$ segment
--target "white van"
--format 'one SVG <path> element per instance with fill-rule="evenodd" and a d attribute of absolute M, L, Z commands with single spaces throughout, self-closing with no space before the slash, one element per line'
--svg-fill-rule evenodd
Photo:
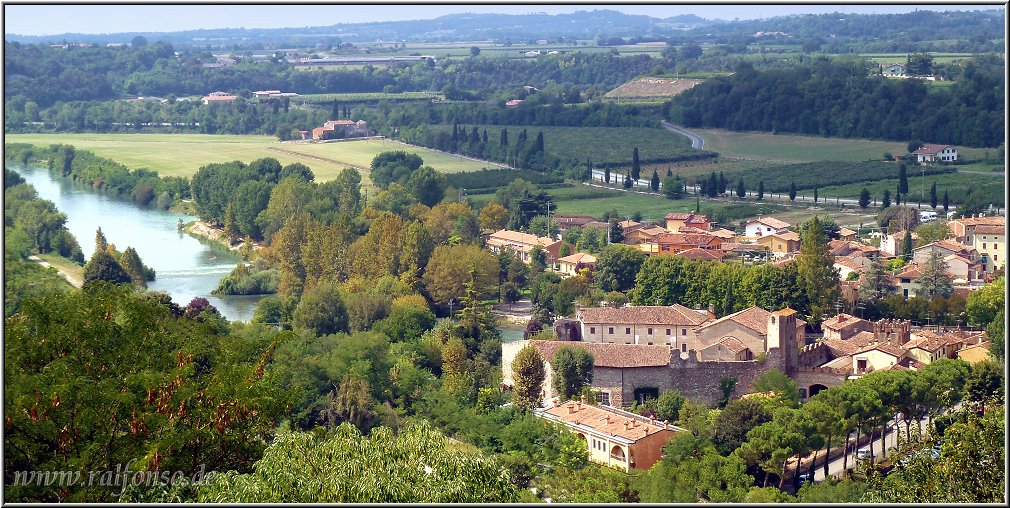
<path fill-rule="evenodd" d="M 870 449 L 868 448 L 859 448 L 856 453 L 856 457 L 858 460 L 862 460 L 866 459 L 870 457 Z"/>
<path fill-rule="evenodd" d="M 925 223 L 931 222 L 937 219 L 937 213 L 934 211 L 920 211 L 920 222 Z"/>

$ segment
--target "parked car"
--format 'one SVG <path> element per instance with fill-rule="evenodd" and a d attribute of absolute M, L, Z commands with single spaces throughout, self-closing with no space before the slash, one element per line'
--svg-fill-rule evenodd
<path fill-rule="evenodd" d="M 858 460 L 862 460 L 866 459 L 870 457 L 870 449 L 868 448 L 861 448 L 857 450 L 856 455 L 856 459 Z"/>

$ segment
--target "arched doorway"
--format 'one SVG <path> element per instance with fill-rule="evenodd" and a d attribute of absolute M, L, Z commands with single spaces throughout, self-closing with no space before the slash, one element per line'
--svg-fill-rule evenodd
<path fill-rule="evenodd" d="M 616 461 L 623 462 L 622 463 L 626 461 L 625 457 L 625 453 L 624 448 L 618 445 L 614 445 L 611 449 L 610 454 L 610 458 Z"/>
<path fill-rule="evenodd" d="M 814 384 L 809 387 L 808 392 L 808 397 L 811 397 L 824 390 L 827 389 L 827 386 L 820 384 Z"/>

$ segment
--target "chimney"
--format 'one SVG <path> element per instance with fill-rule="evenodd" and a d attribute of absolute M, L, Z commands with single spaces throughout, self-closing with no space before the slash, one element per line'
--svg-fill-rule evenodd
<path fill-rule="evenodd" d="M 575 408 L 574 404 L 570 403 L 567 404 L 568 414 L 571 414 L 575 412 Z"/>
<path fill-rule="evenodd" d="M 555 397 L 556 398 L 552 398 L 552 406 L 555 408 L 557 408 L 559 404 L 559 399 Z"/>
<path fill-rule="evenodd" d="M 631 421 L 626 419 L 624 422 L 624 424 L 625 430 L 629 430 L 632 428 Z"/>
<path fill-rule="evenodd" d="M 586 398 L 583 394 L 581 397 L 580 395 L 580 403 L 582 404 L 586 404 L 587 402 Z"/>
<path fill-rule="evenodd" d="M 580 411 L 582 408 L 582 403 L 580 400 L 577 404 L 577 408 L 576 411 Z"/>
<path fill-rule="evenodd" d="M 715 320 L 716 318 L 715 309 L 715 305 L 711 303 L 710 303 L 707 309 L 707 314 L 709 319 Z"/>

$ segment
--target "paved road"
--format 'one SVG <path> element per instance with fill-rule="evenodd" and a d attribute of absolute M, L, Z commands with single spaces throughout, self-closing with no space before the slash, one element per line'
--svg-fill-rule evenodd
<path fill-rule="evenodd" d="M 889 424 L 886 440 L 888 454 L 892 453 L 891 449 L 898 447 L 898 436 L 904 437 L 906 432 L 904 422 L 900 420 L 891 420 Z M 843 455 L 829 462 L 829 475 L 837 477 L 843 472 L 843 464 L 846 460 Z M 869 448 L 869 442 L 858 447 L 850 445 L 851 449 L 848 454 L 847 465 L 849 469 L 855 468 L 857 464 L 855 455 L 858 448 Z M 882 439 L 878 435 L 873 442 L 873 453 L 876 461 L 882 461 L 883 457 L 881 445 Z M 822 456 L 815 471 L 814 480 L 819 482 L 824 480 Z M 918 430 L 925 434 L 929 427 L 927 418 L 922 418 Z M 909 423 L 913 433 L 918 429 L 915 421 Z M 808 468 L 804 467 L 801 473 L 806 473 Z M 853 441 L 855 436 L 853 433 Z"/>
<path fill-rule="evenodd" d="M 697 135 L 689 132 L 666 121 L 660 121 L 663 128 L 688 137 L 692 143 L 692 148 L 699 150 L 704 149 L 704 139 Z"/>

